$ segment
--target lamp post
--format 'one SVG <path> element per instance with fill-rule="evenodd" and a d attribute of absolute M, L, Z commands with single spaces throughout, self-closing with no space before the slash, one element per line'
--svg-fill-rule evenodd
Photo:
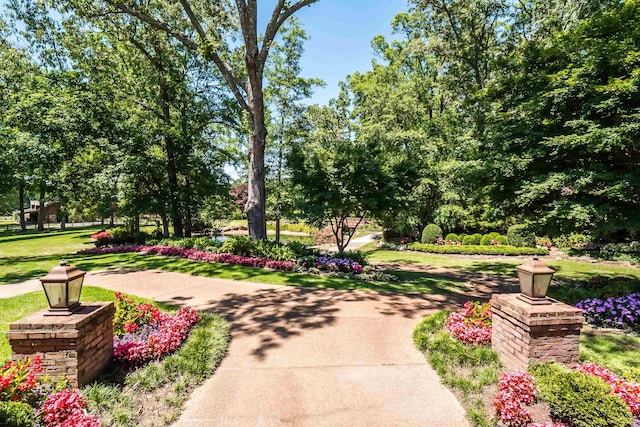
<path fill-rule="evenodd" d="M 536 257 L 531 260 L 527 260 L 521 265 L 516 267 L 518 274 L 521 292 L 518 298 L 533 305 L 540 305 L 551 304 L 552 301 L 546 296 L 554 271 Z"/>
<path fill-rule="evenodd" d="M 45 316 L 68 316 L 81 307 L 79 301 L 83 283 L 84 277 L 86 273 L 78 269 L 74 266 L 68 265 L 66 261 L 62 260 L 59 265 L 55 267 L 44 277 L 40 279 L 50 307 Z"/>

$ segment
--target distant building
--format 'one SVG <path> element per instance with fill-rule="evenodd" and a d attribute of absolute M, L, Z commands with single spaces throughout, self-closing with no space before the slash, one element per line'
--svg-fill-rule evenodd
<path fill-rule="evenodd" d="M 28 224 L 38 224 L 38 218 L 41 213 L 40 205 L 39 201 L 34 200 L 30 200 L 30 207 L 24 209 L 25 221 Z M 44 223 L 53 223 L 57 222 L 57 216 L 60 206 L 60 201 L 53 201 L 51 202 L 46 202 L 44 208 Z M 20 223 L 20 210 L 14 211 L 14 220 L 18 223 Z"/>

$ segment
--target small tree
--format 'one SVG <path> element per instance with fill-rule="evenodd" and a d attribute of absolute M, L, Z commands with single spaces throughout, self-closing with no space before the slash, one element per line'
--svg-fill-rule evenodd
<path fill-rule="evenodd" d="M 293 182 L 302 194 L 300 202 L 303 215 L 309 222 L 321 227 L 329 221 L 339 251 L 344 251 L 365 215 L 378 209 L 380 193 L 377 189 L 380 178 L 379 169 L 367 145 L 354 139 L 351 123 L 344 103 L 339 101 L 330 107 L 311 107 L 308 116 L 312 127 L 305 142 L 294 144 L 289 160 Z M 353 216 L 358 217 L 355 226 L 349 227 L 348 218 Z"/>

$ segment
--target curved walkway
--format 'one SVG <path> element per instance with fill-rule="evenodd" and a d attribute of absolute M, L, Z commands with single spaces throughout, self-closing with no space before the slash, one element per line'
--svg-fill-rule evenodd
<path fill-rule="evenodd" d="M 232 325 L 232 339 L 228 354 L 214 375 L 193 393 L 176 427 L 212 426 L 467 426 L 464 411 L 453 395 L 440 383 L 437 375 L 413 345 L 412 331 L 421 318 L 436 310 L 457 306 L 461 302 L 441 295 L 426 296 L 301 288 L 250 283 L 199 277 L 163 271 L 105 271 L 88 273 L 85 283 L 179 305 L 188 305 L 223 315 Z M 21 289 L 32 286 L 31 281 L 21 285 Z"/>

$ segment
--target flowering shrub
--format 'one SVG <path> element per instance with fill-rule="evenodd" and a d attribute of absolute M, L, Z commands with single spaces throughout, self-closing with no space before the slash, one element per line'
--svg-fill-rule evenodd
<path fill-rule="evenodd" d="M 451 313 L 446 320 L 446 329 L 460 340 L 466 343 L 475 345 L 488 344 L 491 339 L 491 312 L 489 303 L 480 304 L 478 301 L 472 302 L 470 301 L 464 304 L 464 310 Z"/>
<path fill-rule="evenodd" d="M 640 324 L 640 293 L 634 293 L 622 297 L 616 298 L 611 297 L 604 300 L 596 298 L 588 298 L 577 303 L 576 307 L 581 309 L 588 323 L 601 326 L 616 327 L 626 327 L 637 328 Z"/>
<path fill-rule="evenodd" d="M 116 302 L 115 300 L 116 311 L 114 315 L 114 334 L 120 336 L 126 333 L 134 333 L 144 325 L 155 324 L 160 318 L 161 314 L 159 310 L 149 304 L 137 304 L 129 297 L 117 291 L 115 294 Z"/>
<path fill-rule="evenodd" d="M 640 383 L 630 382 L 627 381 L 623 378 L 616 375 L 609 370 L 592 363 L 582 363 L 576 370 L 583 373 L 601 378 L 612 387 L 612 393 L 616 395 L 626 403 L 630 411 L 635 418 L 640 418 Z"/>
<path fill-rule="evenodd" d="M 499 389 L 495 399 L 492 404 L 495 408 L 500 420 L 508 426 L 523 426 L 531 421 L 530 411 L 522 405 L 529 405 L 535 402 L 537 391 L 534 386 L 533 377 L 526 372 L 514 371 L 513 372 L 503 373 L 500 377 L 498 385 Z"/>
<path fill-rule="evenodd" d="M 134 365 L 153 359 L 157 359 L 176 350 L 185 340 L 191 328 L 199 319 L 199 315 L 190 307 L 183 307 L 173 316 L 161 312 L 147 304 L 138 304 L 132 311 L 133 301 L 127 297 L 119 295 L 118 300 L 119 306 L 117 312 L 122 307 L 125 314 L 121 315 L 119 321 L 122 327 L 115 331 L 114 340 L 114 360 Z M 130 320 L 137 313 L 139 318 Z"/>
<path fill-rule="evenodd" d="M 101 427 L 101 422 L 96 416 L 85 413 L 86 402 L 78 389 L 68 390 L 70 389 L 64 389 L 50 395 L 42 406 L 40 414 L 41 417 L 47 427 Z"/>
<path fill-rule="evenodd" d="M 30 393 L 36 386 L 36 375 L 42 373 L 43 369 L 41 365 L 41 359 L 38 355 L 34 360 L 27 358 L 26 361 L 10 361 L 6 363 L 0 371 L 0 400 L 5 401 L 16 401 L 22 399 L 24 395 Z"/>
<path fill-rule="evenodd" d="M 256 257 L 251 257 L 222 253 L 218 254 L 202 250 L 190 249 L 168 246 L 127 245 L 129 246 L 103 247 L 90 249 L 77 252 L 80 254 L 99 254 L 122 253 L 144 253 L 154 255 L 170 256 L 184 258 L 196 261 L 200 261 L 218 263 L 224 263 L 254 267 L 261 268 L 268 268 L 286 271 L 291 271 L 295 268 L 295 263 L 290 261 L 277 261 Z"/>
<path fill-rule="evenodd" d="M 90 235 L 91 239 L 95 240 L 95 243 L 96 247 L 106 246 L 107 245 L 112 242 L 112 238 L 113 238 L 111 234 L 105 231 L 101 231 Z"/>

